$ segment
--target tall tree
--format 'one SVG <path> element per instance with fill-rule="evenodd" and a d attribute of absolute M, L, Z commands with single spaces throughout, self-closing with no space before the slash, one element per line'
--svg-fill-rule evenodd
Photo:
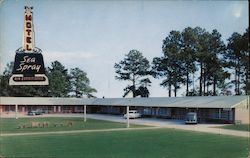
<path fill-rule="evenodd" d="M 168 58 L 162 57 L 156 57 L 153 59 L 152 66 L 152 75 L 153 77 L 158 79 L 160 78 L 164 78 L 162 82 L 161 81 L 160 86 L 167 87 L 168 91 L 169 97 L 171 97 L 172 85 L 173 84 L 172 77 L 173 71 L 172 73 L 170 65 L 171 67 L 170 60 Z"/>
<path fill-rule="evenodd" d="M 175 98 L 177 95 L 177 91 L 180 87 L 180 84 L 184 82 L 183 79 L 184 74 L 183 71 L 184 67 L 183 62 L 182 63 L 180 52 L 181 54 L 181 35 L 179 31 L 171 31 L 168 37 L 167 37 L 163 40 L 163 44 L 162 49 L 164 56 L 160 58 L 154 58 L 153 61 L 153 68 L 152 66 L 153 77 L 157 78 L 159 77 L 163 77 L 165 78 L 161 84 L 160 85 L 164 87 L 168 87 L 169 93 L 169 97 L 171 97 L 171 95 L 172 85 L 174 88 L 174 92 Z"/>
<path fill-rule="evenodd" d="M 213 91 L 211 91 L 211 95 L 217 95 L 217 91 L 216 89 L 220 83 L 226 81 L 224 80 L 230 78 L 230 73 L 227 72 L 223 67 L 223 62 L 222 57 L 225 53 L 226 49 L 226 47 L 224 43 L 221 38 L 221 34 L 216 30 L 213 30 L 211 34 L 209 36 L 209 40 L 208 44 L 209 48 L 209 54 L 207 59 L 206 57 L 206 68 L 205 68 L 207 76 L 207 81 L 206 85 L 207 87 L 207 91 L 208 95 L 210 93 L 208 89 L 210 85 L 213 85 Z"/>
<path fill-rule="evenodd" d="M 181 56 L 184 66 L 183 68 L 184 70 L 186 81 L 185 79 L 184 84 L 186 84 L 186 96 L 189 96 L 189 84 L 196 81 L 192 81 L 190 78 L 190 73 L 194 74 L 196 70 L 195 60 L 197 51 L 197 35 L 194 28 L 188 27 L 183 30 L 181 34 L 182 38 L 181 36 L 182 47 Z M 194 92 L 194 89 L 193 90 Z"/>
<path fill-rule="evenodd" d="M 94 97 L 92 93 L 97 92 L 95 88 L 90 87 L 90 81 L 88 77 L 87 78 L 87 73 L 78 68 L 73 68 L 75 69 L 71 69 L 70 74 L 70 78 L 73 95 L 75 97 L 79 97 L 77 98 L 84 96 L 82 95 L 86 95 L 88 97 Z"/>
<path fill-rule="evenodd" d="M 11 96 L 10 93 L 11 95 L 11 90 L 8 81 L 9 83 L 9 79 L 11 75 L 11 74 L 14 64 L 15 63 L 11 62 L 9 64 L 8 62 L 3 73 L 1 76 L 0 85 L 1 90 L 0 92 L 1 96 Z"/>
<path fill-rule="evenodd" d="M 246 85 L 243 87 L 246 95 L 249 95 L 250 93 L 250 62 L 249 64 L 250 58 L 249 59 L 250 53 L 250 48 L 249 33 L 249 29 L 248 27 L 242 37 L 242 41 L 243 45 L 242 49 L 243 59 L 242 57 L 243 66 L 244 76 L 245 76 L 243 80 L 243 83 Z"/>
<path fill-rule="evenodd" d="M 186 95 L 193 95 L 197 92 L 189 92 L 189 86 L 193 81 L 193 91 L 195 90 L 194 85 L 194 76 L 192 80 L 190 78 L 190 73 L 194 74 L 197 70 L 197 67 L 199 67 L 199 95 L 217 95 L 217 88 L 219 83 L 224 81 L 231 76 L 224 68 L 222 60 L 222 55 L 225 54 L 225 45 L 221 39 L 221 35 L 217 30 L 213 30 L 212 33 L 207 32 L 206 30 L 199 27 L 193 28 L 189 27 L 184 29 L 181 33 L 178 31 L 171 31 L 169 35 L 163 42 L 163 50 L 164 56 L 159 58 L 154 58 L 153 63 L 153 67 L 154 77 L 158 78 L 163 77 L 165 78 L 161 84 L 161 86 L 168 87 L 169 92 L 169 96 L 171 96 L 172 87 L 174 87 L 175 96 L 178 89 L 182 84 L 186 85 Z M 209 90 L 210 86 L 213 86 L 212 90 Z"/>
<path fill-rule="evenodd" d="M 58 61 L 54 61 L 53 63 L 52 61 L 51 67 L 48 67 L 48 71 L 49 85 L 49 95 L 53 97 L 67 97 L 71 89 L 70 84 L 70 77 L 68 73 L 68 70 Z"/>
<path fill-rule="evenodd" d="M 242 93 L 241 89 L 242 83 L 246 88 L 247 80 L 248 65 L 249 59 L 249 41 L 248 37 L 246 37 L 249 34 L 247 30 L 246 33 L 245 37 L 245 39 L 243 34 L 243 36 L 238 33 L 233 33 L 231 36 L 228 40 L 227 50 L 227 54 L 225 55 L 229 61 L 229 66 L 234 69 L 234 80 L 232 80 L 235 86 L 235 94 L 237 95 L 241 95 Z"/>
<path fill-rule="evenodd" d="M 199 63 L 200 67 L 199 85 L 199 95 L 201 96 L 205 94 L 206 76 L 207 78 L 205 70 L 206 65 L 205 64 L 209 57 L 209 45 L 208 47 L 209 39 L 209 34 L 206 30 L 199 27 L 196 27 L 195 29 L 197 37 L 197 46 L 196 61 Z M 203 92 L 202 90 L 203 88 Z"/>
<path fill-rule="evenodd" d="M 138 89 L 140 93 L 138 94 L 142 97 L 149 97 L 150 93 L 148 89 L 148 87 L 152 86 L 151 85 L 151 82 L 149 78 L 144 78 L 146 79 L 141 79 L 140 83 L 140 87 Z"/>
<path fill-rule="evenodd" d="M 121 80 L 133 82 L 124 89 L 126 95 L 127 91 L 132 91 L 133 95 L 133 97 L 136 97 L 136 91 L 142 84 L 142 82 L 141 81 L 146 79 L 150 80 L 146 76 L 150 74 L 150 66 L 149 62 L 142 54 L 142 53 L 137 50 L 132 50 L 127 54 L 125 55 L 125 59 L 124 59 L 118 63 L 115 63 L 114 67 L 117 74 L 115 77 L 117 80 Z"/>

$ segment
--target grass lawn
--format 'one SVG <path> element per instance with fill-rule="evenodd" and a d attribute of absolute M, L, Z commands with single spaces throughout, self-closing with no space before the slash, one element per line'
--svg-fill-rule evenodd
<path fill-rule="evenodd" d="M 238 125 L 228 125 L 220 127 L 219 128 L 227 129 L 234 130 L 245 131 L 249 131 L 249 125 L 247 124 L 242 124 Z"/>
<path fill-rule="evenodd" d="M 248 153 L 248 144 L 246 138 L 235 137 L 220 135 L 168 129 L 153 129 L 149 130 L 121 131 L 87 133 L 75 134 L 51 135 L 16 136 L 6 137 L 0 137 L 0 154 L 5 158 L 21 157 L 30 158 L 40 157 L 41 158 L 51 157 L 62 158 L 80 158 L 78 157 L 87 158 L 246 158 Z"/>
<path fill-rule="evenodd" d="M 32 117 L 28 118 L 21 118 L 17 119 L 11 118 L 1 118 L 0 121 L 0 132 L 3 133 L 15 133 L 34 132 L 38 132 L 57 131 L 61 131 L 76 130 L 101 129 L 120 128 L 125 128 L 127 124 L 123 123 L 118 123 L 106 121 L 97 120 L 91 119 L 87 119 L 87 122 L 84 122 L 83 118 L 56 117 L 44 118 L 39 118 Z M 43 127 L 45 128 L 39 127 L 35 127 L 31 128 L 31 122 L 39 122 L 41 123 L 46 122 L 48 123 L 48 127 Z M 17 127 L 20 125 L 25 125 L 28 127 L 20 129 Z M 134 127 L 142 127 L 144 126 L 135 125 L 131 125 L 132 129 Z M 64 126 L 60 126 L 54 127 L 54 124 L 58 124 L 57 125 L 61 124 Z M 68 126 L 69 121 L 70 122 L 74 123 L 73 124 L 72 126 Z"/>

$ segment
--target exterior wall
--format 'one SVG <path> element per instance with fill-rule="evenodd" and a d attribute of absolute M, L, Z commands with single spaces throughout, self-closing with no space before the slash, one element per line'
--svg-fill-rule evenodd
<path fill-rule="evenodd" d="M 84 111 L 84 106 L 75 106 L 75 108 L 74 112 L 77 113 L 83 113 Z"/>
<path fill-rule="evenodd" d="M 237 123 L 248 124 L 249 122 L 249 113 L 250 113 L 249 109 L 250 111 L 249 106 L 249 100 L 249 99 L 242 102 L 237 106 L 235 108 L 235 123 Z"/>
<path fill-rule="evenodd" d="M 83 113 L 83 106 L 71 106 L 53 105 L 49 106 L 45 105 L 44 106 L 28 105 L 18 105 L 18 112 L 21 114 L 26 114 L 30 111 L 40 110 L 44 112 L 45 113 Z M 15 113 L 15 105 L 0 105 L 0 113 L 3 114 L 8 114 Z"/>
<path fill-rule="evenodd" d="M 18 112 L 23 114 L 26 113 L 27 113 L 27 109 L 26 106 L 22 105 L 19 105 L 18 108 Z"/>
<path fill-rule="evenodd" d="M 62 113 L 72 113 L 72 108 L 69 106 L 62 106 Z"/>
<path fill-rule="evenodd" d="M 1 109 L 2 113 L 8 114 L 9 113 L 15 112 L 15 106 L 13 105 L 1 105 L 2 108 Z"/>
<path fill-rule="evenodd" d="M 204 122 L 225 123 L 234 123 L 234 110 L 232 109 L 215 108 L 214 109 L 206 108 L 205 108 L 203 109 L 198 109 L 197 111 L 197 115 L 200 122 Z"/>
<path fill-rule="evenodd" d="M 0 105 L 0 116 L 4 116 L 13 115 L 15 114 L 15 106 L 13 105 Z"/>
<path fill-rule="evenodd" d="M 120 107 L 108 106 L 104 106 L 106 107 L 101 107 L 99 112 L 103 113 L 114 114 L 118 115 L 121 114 L 125 113 L 125 108 L 124 107 Z"/>

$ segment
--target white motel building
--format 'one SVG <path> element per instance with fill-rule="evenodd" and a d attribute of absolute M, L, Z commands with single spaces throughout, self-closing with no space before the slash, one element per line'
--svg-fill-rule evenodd
<path fill-rule="evenodd" d="M 0 97 L 0 115 L 5 116 L 10 114 L 27 115 L 28 112 L 34 110 L 41 110 L 45 113 L 51 114 L 78 113 L 83 113 L 84 111 L 88 113 L 121 115 L 126 113 L 126 108 L 136 110 L 144 117 L 149 117 L 185 120 L 185 115 L 189 112 L 196 112 L 199 122 L 235 123 L 249 123 L 249 96 L 196 96 L 194 97 L 173 97 L 137 98 L 64 98 L 42 97 Z"/>

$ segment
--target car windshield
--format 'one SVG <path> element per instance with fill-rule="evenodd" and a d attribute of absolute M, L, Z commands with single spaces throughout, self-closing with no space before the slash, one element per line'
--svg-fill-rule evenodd
<path fill-rule="evenodd" d="M 195 119 L 195 115 L 193 114 L 188 114 L 187 117 L 188 120 Z"/>

